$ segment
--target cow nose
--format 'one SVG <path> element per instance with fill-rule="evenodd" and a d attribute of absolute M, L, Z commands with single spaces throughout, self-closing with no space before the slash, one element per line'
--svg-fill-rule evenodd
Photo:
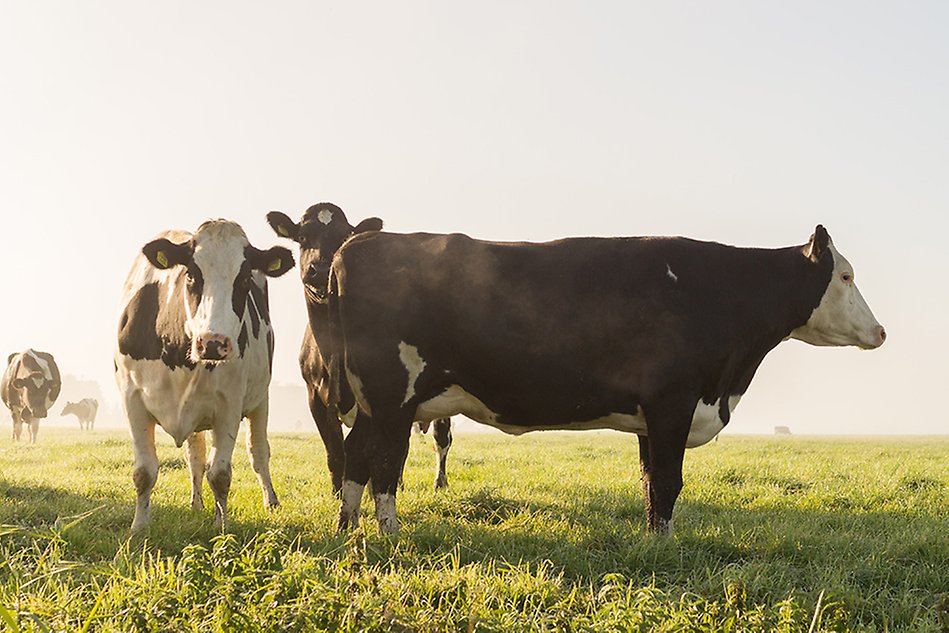
<path fill-rule="evenodd" d="M 304 277 L 304 283 L 317 287 L 324 287 L 326 286 L 330 268 L 329 266 L 321 263 L 314 263 L 309 266 Z"/>
<path fill-rule="evenodd" d="M 879 341 L 879 345 L 881 345 L 885 342 L 887 335 L 884 326 L 878 326 L 877 336 Z"/>
<path fill-rule="evenodd" d="M 196 349 L 198 356 L 201 360 L 220 361 L 226 360 L 230 354 L 232 345 L 230 338 L 222 335 L 210 334 L 199 335 L 196 341 Z"/>

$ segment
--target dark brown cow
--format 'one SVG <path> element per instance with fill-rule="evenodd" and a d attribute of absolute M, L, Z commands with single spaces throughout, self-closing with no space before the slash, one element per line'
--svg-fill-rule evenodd
<path fill-rule="evenodd" d="M 337 253 L 331 274 L 329 301 L 332 380 L 341 373 L 352 389 L 361 413 L 346 441 L 346 459 L 339 527 L 343 530 L 356 523 L 364 488 L 370 479 L 381 531 L 396 534 L 395 495 L 413 420 L 435 419 L 460 413 L 514 435 L 538 429 L 614 429 L 638 434 L 649 530 L 670 533 L 673 507 L 681 488 L 684 449 L 706 443 L 723 429 L 765 355 L 782 341 L 793 337 L 815 345 L 855 345 L 869 350 L 882 344 L 886 335 L 855 286 L 851 264 L 838 253 L 823 226 L 804 245 L 778 249 L 741 248 L 683 238 L 575 238 L 540 244 L 484 242 L 460 235 L 374 233 L 353 237 Z"/>
<path fill-rule="evenodd" d="M 318 342 L 328 336 L 327 321 L 326 293 L 330 268 L 333 257 L 342 244 L 353 235 L 382 229 L 382 220 L 374 217 L 366 218 L 353 227 L 348 221 L 344 212 L 335 204 L 324 202 L 309 206 L 298 224 L 282 212 L 274 211 L 267 214 L 267 220 L 277 235 L 295 241 L 300 247 L 300 268 L 308 314 L 308 322 L 301 347 L 299 362 L 302 376 L 307 386 L 309 409 L 324 443 L 334 493 L 339 495 L 342 484 L 345 458 L 341 422 L 352 425 L 357 414 L 354 397 L 345 380 L 341 381 L 338 408 L 342 415 L 329 419 L 327 412 L 329 397 L 327 368 Z M 450 420 L 438 421 L 435 439 L 440 467 L 435 482 L 436 489 L 447 485 L 447 478 L 444 474 L 444 461 L 450 441 Z"/>

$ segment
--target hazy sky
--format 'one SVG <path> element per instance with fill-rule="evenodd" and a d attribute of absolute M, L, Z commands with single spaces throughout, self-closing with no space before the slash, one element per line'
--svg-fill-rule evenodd
<path fill-rule="evenodd" d="M 279 243 L 263 219 L 268 210 L 279 209 L 296 218 L 314 201 L 336 201 L 354 222 L 378 214 L 392 231 L 456 231 L 483 238 L 541 240 L 574 235 L 676 234 L 740 245 L 781 246 L 803 243 L 820 222 L 855 266 L 857 282 L 890 338 L 874 353 L 785 342 L 767 358 L 728 427 L 731 432 L 765 432 L 782 423 L 801 433 L 947 433 L 945 394 L 949 390 L 946 273 L 949 268 L 949 3 L 793 2 L 556 2 L 281 2 L 54 2 L 25 0 L 0 4 L 0 268 L 3 272 L 0 353 L 32 347 L 54 353 L 63 372 L 96 379 L 115 398 L 111 358 L 121 286 L 136 251 L 158 231 L 173 227 L 191 230 L 208 217 L 239 220 L 258 248 Z M 270 283 L 277 342 L 275 381 L 300 382 L 295 358 L 306 318 L 298 272 Z"/>

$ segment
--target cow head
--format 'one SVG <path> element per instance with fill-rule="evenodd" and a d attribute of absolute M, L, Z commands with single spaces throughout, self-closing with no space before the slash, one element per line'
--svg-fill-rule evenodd
<path fill-rule="evenodd" d="M 77 407 L 78 403 L 67 402 L 62 411 L 60 415 L 63 416 L 70 414 L 73 414 L 77 412 Z"/>
<path fill-rule="evenodd" d="M 32 418 L 45 418 L 48 414 L 49 399 L 50 391 L 53 385 L 52 381 L 48 379 L 44 373 L 39 371 L 27 372 L 22 373 L 11 382 L 13 388 L 19 391 L 20 401 L 29 412 Z"/>
<path fill-rule="evenodd" d="M 143 255 L 156 268 L 166 270 L 181 266 L 184 270 L 183 298 L 186 318 L 185 330 L 191 340 L 191 356 L 194 361 L 214 362 L 225 361 L 232 356 L 242 323 L 254 272 L 258 271 L 270 277 L 281 276 L 294 266 L 293 256 L 288 249 L 276 246 L 264 251 L 251 246 L 242 228 L 236 223 L 224 220 L 214 220 L 202 224 L 189 241 L 178 244 L 164 238 L 154 240 L 143 247 Z"/>
<path fill-rule="evenodd" d="M 818 346 L 857 346 L 864 349 L 874 349 L 882 345 L 886 338 L 885 328 L 877 321 L 856 285 L 853 267 L 836 249 L 829 235 L 822 225 L 818 225 L 808 243 L 802 248 L 802 254 L 815 266 L 819 265 L 833 270 L 820 302 L 806 323 L 791 332 L 791 337 Z"/>
<path fill-rule="evenodd" d="M 279 236 L 293 240 L 300 245 L 300 270 L 308 300 L 317 303 L 325 303 L 330 268 L 336 252 L 348 238 L 357 233 L 382 230 L 382 219 L 372 217 L 363 220 L 354 227 L 350 224 L 342 210 L 332 203 L 320 203 L 310 207 L 304 214 L 299 224 L 295 223 L 284 213 L 273 211 L 267 214 L 268 223 Z"/>

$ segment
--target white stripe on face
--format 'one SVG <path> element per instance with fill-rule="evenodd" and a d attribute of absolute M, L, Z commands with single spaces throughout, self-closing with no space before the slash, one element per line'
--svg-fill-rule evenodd
<path fill-rule="evenodd" d="M 878 347 L 883 343 L 882 328 L 854 282 L 853 267 L 836 249 L 831 241 L 828 246 L 834 261 L 833 273 L 819 305 L 812 313 L 806 324 L 791 332 L 791 337 L 817 346 L 856 346 L 867 349 Z"/>

